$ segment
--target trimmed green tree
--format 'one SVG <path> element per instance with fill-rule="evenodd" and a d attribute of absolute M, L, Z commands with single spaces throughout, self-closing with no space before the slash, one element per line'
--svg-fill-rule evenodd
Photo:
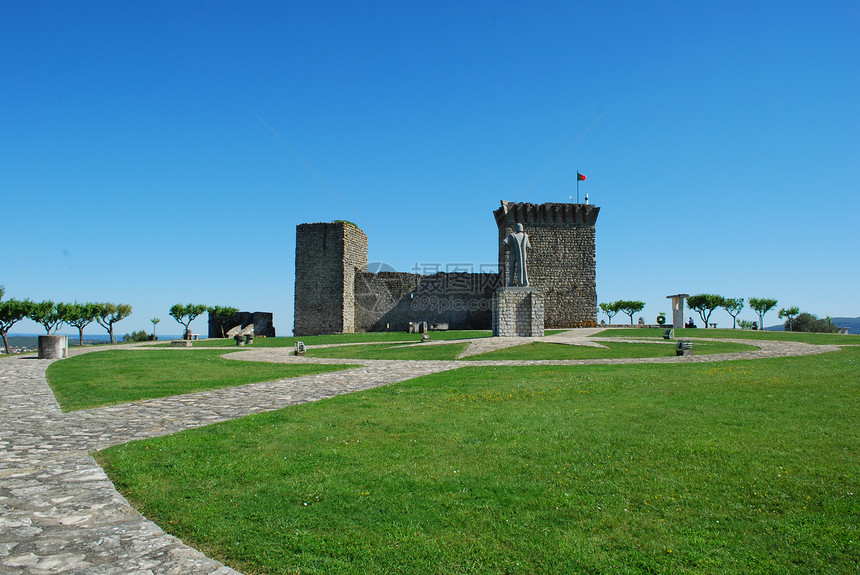
<path fill-rule="evenodd" d="M 619 300 L 612 304 L 617 306 L 618 310 L 623 312 L 630 317 L 630 325 L 633 326 L 633 315 L 641 311 L 645 307 L 645 303 L 637 300 Z"/>
<path fill-rule="evenodd" d="M 151 321 L 153 325 L 153 329 L 152 340 L 156 342 L 157 338 L 155 331 L 156 331 L 156 325 L 161 321 L 160 318 L 155 317 L 157 318 L 153 318 L 149 321 Z"/>
<path fill-rule="evenodd" d="M 750 297 L 748 300 L 750 308 L 754 310 L 759 315 L 759 329 L 764 330 L 765 327 L 763 318 L 765 314 L 776 306 L 778 302 L 776 299 Z"/>
<path fill-rule="evenodd" d="M 185 338 L 190 340 L 190 330 L 189 325 L 198 316 L 207 311 L 207 306 L 202 304 L 189 304 L 185 305 L 178 303 L 170 308 L 169 313 L 176 321 L 185 326 Z"/>
<path fill-rule="evenodd" d="M 686 298 L 688 307 L 694 311 L 696 311 L 704 323 L 706 328 L 708 327 L 709 319 L 715 309 L 722 306 L 725 302 L 725 297 L 714 294 L 696 294 Z"/>
<path fill-rule="evenodd" d="M 49 300 L 44 301 L 32 304 L 28 316 L 29 318 L 45 327 L 47 335 L 50 335 L 58 329 L 63 322 L 63 320 L 58 310 L 57 304 Z"/>
<path fill-rule="evenodd" d="M 787 318 L 784 326 L 787 331 L 793 331 L 792 324 L 792 319 L 800 313 L 799 306 L 794 306 L 789 308 L 781 308 L 778 313 L 778 316 L 780 319 Z"/>
<path fill-rule="evenodd" d="M 0 301 L 0 334 L 2 337 L 6 353 L 9 354 L 10 350 L 7 337 L 8 331 L 12 328 L 14 324 L 30 315 L 30 309 L 33 304 L 27 299 L 20 301 L 13 298 L 5 301 Z"/>
<path fill-rule="evenodd" d="M 820 319 L 813 314 L 802 312 L 797 315 L 792 321 L 793 327 L 793 331 L 803 332 L 832 333 L 835 329 L 830 318 Z"/>
<path fill-rule="evenodd" d="M 611 319 L 621 311 L 617 306 L 617 302 L 611 302 L 609 303 L 600 303 L 599 305 L 602 311 L 608 316 L 609 320 L 609 325 L 611 325 Z"/>
<path fill-rule="evenodd" d="M 125 304 L 101 303 L 98 306 L 98 312 L 95 319 L 99 324 L 107 330 L 110 336 L 110 342 L 115 344 L 114 328 L 114 324 L 131 315 L 133 306 Z"/>
<path fill-rule="evenodd" d="M 93 303 L 61 303 L 57 305 L 58 311 L 64 323 L 77 328 L 79 332 L 79 346 L 83 346 L 83 329 L 88 325 L 94 321 L 99 311 L 99 304 Z"/>
<path fill-rule="evenodd" d="M 225 324 L 232 318 L 239 313 L 239 309 L 234 307 L 218 306 L 212 306 L 208 308 L 210 320 L 217 322 L 222 338 L 226 338 L 225 329 Z"/>
<path fill-rule="evenodd" d="M 744 298 L 725 298 L 722 306 L 733 319 L 733 329 L 736 329 L 737 325 L 737 317 L 744 308 Z"/>
<path fill-rule="evenodd" d="M 130 334 L 125 334 L 123 337 L 123 342 L 126 343 L 141 342 L 150 341 L 150 336 L 143 330 L 138 330 L 140 331 L 135 331 Z"/>

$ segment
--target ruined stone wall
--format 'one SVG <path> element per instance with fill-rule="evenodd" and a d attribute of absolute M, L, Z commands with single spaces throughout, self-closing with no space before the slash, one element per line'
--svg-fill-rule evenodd
<path fill-rule="evenodd" d="M 376 274 L 364 272 L 355 274 L 355 331 L 406 331 L 409 322 L 447 323 L 450 329 L 490 329 L 492 318 L 492 293 L 500 286 L 498 274 L 491 273 L 438 273 L 433 275 L 393 272 L 381 272 Z"/>
<path fill-rule="evenodd" d="M 545 324 L 546 328 L 559 327 L 577 327 L 595 325 L 597 317 L 595 224 L 600 209 L 594 205 L 579 204 L 549 203 L 537 205 L 528 203 L 503 203 L 494 213 L 499 232 L 499 242 L 505 239 L 513 230 L 516 223 L 522 223 L 529 238 L 531 247 L 526 258 L 530 286 L 540 289 L 544 296 Z M 499 249 L 499 270 L 507 284 L 509 277 L 509 251 Z"/>
<path fill-rule="evenodd" d="M 343 333 L 351 333 L 365 330 L 357 329 L 355 323 L 355 275 L 361 273 L 367 273 L 368 257 L 368 242 L 367 237 L 357 226 L 349 225 L 343 229 L 345 233 L 343 295 L 344 306 L 343 311 Z"/>
<path fill-rule="evenodd" d="M 224 322 L 223 329 L 225 333 L 231 329 L 238 326 L 242 328 L 253 325 L 255 335 L 260 336 L 275 337 L 276 333 L 273 323 L 273 314 L 270 312 L 239 312 Z M 221 324 L 217 321 L 209 313 L 208 330 L 208 338 L 222 338 Z"/>
<path fill-rule="evenodd" d="M 294 335 L 349 333 L 355 331 L 354 320 L 354 279 L 356 270 L 367 272 L 367 237 L 360 229 L 348 222 L 299 224 L 296 234 L 296 271 L 294 321 Z"/>

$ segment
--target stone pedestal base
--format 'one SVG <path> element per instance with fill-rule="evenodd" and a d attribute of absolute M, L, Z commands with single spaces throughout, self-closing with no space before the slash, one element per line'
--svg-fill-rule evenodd
<path fill-rule="evenodd" d="M 192 347 L 192 340 L 188 339 L 189 340 L 172 340 L 171 342 L 171 346 L 174 347 Z"/>
<path fill-rule="evenodd" d="M 544 335 L 544 297 L 538 289 L 530 287 L 504 287 L 497 290 L 493 297 L 493 315 L 492 324 L 494 336 L 509 337 L 513 336 L 534 337 L 540 337 Z"/>
<path fill-rule="evenodd" d="M 58 359 L 68 357 L 68 336 L 64 335 L 46 335 L 38 337 L 38 359 Z"/>

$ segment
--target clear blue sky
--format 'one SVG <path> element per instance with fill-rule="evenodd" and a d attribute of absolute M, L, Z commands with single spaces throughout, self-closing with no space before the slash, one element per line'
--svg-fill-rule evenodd
<path fill-rule="evenodd" d="M 150 318 L 160 316 L 159 333 L 181 332 L 167 311 L 174 302 L 231 305 L 247 311 L 273 311 L 279 335 L 292 333 L 295 228 L 298 223 L 348 219 L 368 233 L 371 258 L 407 272 L 417 263 L 495 263 L 497 239 L 492 214 L 500 201 L 559 202 L 574 194 L 577 169 L 588 176 L 579 191 L 602 209 L 597 225 L 598 300 L 643 299 L 647 321 L 669 308 L 667 294 L 712 292 L 733 297 L 771 297 L 821 316 L 860 316 L 860 171 L 860 5 L 856 2 L 302 2 L 53 2 L 1 0 L 0 5 L 0 211 L 5 243 L 0 275 L 8 297 L 129 303 L 135 313 L 116 326 L 119 333 L 151 328 Z M 38 333 L 42 327 L 24 320 L 12 331 Z M 720 310 L 712 318 L 725 326 L 732 320 Z M 205 334 L 205 316 L 191 326 Z"/>

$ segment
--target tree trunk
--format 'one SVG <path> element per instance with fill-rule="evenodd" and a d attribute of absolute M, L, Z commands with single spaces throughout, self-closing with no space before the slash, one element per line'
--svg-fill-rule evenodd
<path fill-rule="evenodd" d="M 78 327 L 79 333 L 79 347 L 82 347 L 83 343 L 82 344 L 83 337 L 82 333 L 83 331 L 83 327 Z"/>
<path fill-rule="evenodd" d="M 7 338 L 7 334 L 5 331 L 1 334 L 5 348 L 6 354 L 9 355 L 10 351 Z"/>
<path fill-rule="evenodd" d="M 115 342 L 113 327 L 113 325 L 111 322 L 109 330 L 110 340 L 111 344 L 114 344 Z"/>

